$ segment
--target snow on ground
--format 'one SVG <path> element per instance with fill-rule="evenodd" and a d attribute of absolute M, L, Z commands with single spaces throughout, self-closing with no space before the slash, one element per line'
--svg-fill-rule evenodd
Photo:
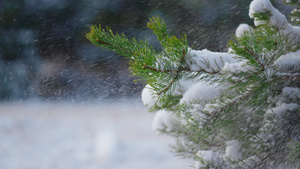
<path fill-rule="evenodd" d="M 154 114 L 148 113 L 141 103 L 136 102 L 124 104 L 119 103 L 113 104 L 92 104 L 60 103 L 38 102 L 16 102 L 12 103 L 0 103 L 0 168 L 3 169 L 154 169 L 164 169 L 168 168 L 177 169 L 186 169 L 190 168 L 187 161 L 176 156 L 170 152 L 169 144 L 173 143 L 173 139 L 166 136 L 159 136 L 155 134 L 151 127 Z"/>

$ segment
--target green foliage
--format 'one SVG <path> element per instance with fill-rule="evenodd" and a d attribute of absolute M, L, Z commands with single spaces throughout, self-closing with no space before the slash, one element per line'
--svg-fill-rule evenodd
<path fill-rule="evenodd" d="M 291 13 L 291 21 L 298 25 L 300 24 L 300 1 L 298 0 L 288 0 L 290 1 L 285 0 L 285 3 L 288 4 L 295 6 L 297 6 Z"/>
<path fill-rule="evenodd" d="M 246 72 L 224 72 L 223 77 L 224 75 L 223 83 L 226 82 L 232 84 L 232 86 L 229 91 L 232 93 L 231 88 L 242 93 L 247 93 L 252 98 L 249 103 L 254 105 L 252 106 L 259 106 L 260 104 L 264 104 L 264 99 L 265 101 L 270 94 L 264 95 L 266 89 L 273 91 L 269 93 L 277 94 L 281 89 L 278 85 L 274 86 L 273 83 L 280 83 L 280 79 L 275 78 L 275 73 L 281 71 L 275 64 L 276 60 L 290 49 L 289 40 L 281 31 L 277 30 L 269 25 L 264 25 L 252 30 L 248 32 L 243 36 L 239 37 L 235 37 L 229 41 L 229 45 L 234 51 L 238 58 L 247 60 L 247 64 L 244 66 L 251 66 L 253 69 Z M 239 95 L 238 93 L 233 95 Z"/>
<path fill-rule="evenodd" d="M 270 11 L 265 11 L 267 12 L 259 13 L 255 13 L 254 16 L 256 19 L 256 20 L 269 21 L 270 21 L 270 18 L 272 15 Z"/>
<path fill-rule="evenodd" d="M 140 77 L 152 87 L 160 98 L 162 105 L 157 107 L 171 107 L 173 102 L 177 100 L 175 96 L 170 95 L 170 94 L 178 80 L 183 77 L 186 57 L 188 50 L 188 45 L 185 34 L 180 40 L 174 36 L 170 36 L 167 30 L 166 25 L 160 17 L 153 17 L 147 25 L 147 27 L 153 30 L 161 44 L 163 51 L 159 52 L 155 51 L 151 45 L 147 42 L 133 39 L 129 40 L 124 34 L 119 35 L 118 33 L 114 34 L 108 26 L 105 30 L 100 27 L 92 26 L 90 32 L 86 36 L 94 45 L 102 47 L 102 48 L 111 50 L 130 59 L 129 64 L 132 75 Z"/>
<path fill-rule="evenodd" d="M 124 34 L 114 34 L 109 27 L 105 30 L 100 27 L 91 27 L 91 32 L 87 34 L 87 38 L 95 45 L 112 50 L 130 59 L 130 69 L 133 75 L 138 76 L 147 82 L 158 98 L 156 104 L 149 110 L 154 111 L 163 109 L 173 111 L 179 121 L 174 121 L 174 127 L 168 131 L 167 126 L 159 131 L 177 137 L 177 143 L 173 146 L 174 152 L 181 156 L 194 159 L 204 165 L 205 168 L 265 168 L 287 160 L 292 159 L 291 165 L 299 165 L 299 152 L 299 143 L 294 141 L 300 134 L 300 121 L 297 115 L 300 110 L 291 108 L 282 115 L 278 115 L 272 111 L 281 108 L 278 104 L 282 97 L 281 92 L 284 87 L 300 87 L 298 70 L 290 70 L 291 74 L 286 73 L 282 68 L 276 65 L 276 60 L 281 56 L 296 49 L 290 37 L 274 26 L 269 22 L 270 12 L 256 14 L 256 19 L 267 21 L 256 28 L 252 28 L 242 36 L 232 38 L 228 45 L 232 49 L 238 64 L 248 71 L 234 70 L 222 68 L 225 62 L 221 56 L 212 63 L 208 59 L 202 58 L 199 71 L 193 71 L 190 67 L 189 62 L 193 62 L 185 35 L 180 39 L 170 35 L 167 31 L 166 25 L 162 19 L 158 17 L 151 18 L 147 25 L 156 35 L 162 46 L 162 52 L 155 51 L 147 42 L 127 39 Z M 183 95 L 174 92 L 176 87 L 180 84 L 180 80 L 187 80 L 192 78 L 196 83 L 200 81 L 210 84 L 218 85 L 225 88 L 220 96 L 212 100 L 196 100 L 186 103 L 179 102 Z M 225 152 L 227 142 L 233 140 L 239 141 L 242 153 L 241 157 L 235 160 L 225 157 L 216 161 L 204 159 L 198 151 L 207 150 L 218 152 Z M 295 96 L 289 100 L 284 100 L 288 106 L 295 107 L 294 102 L 300 98 Z M 289 151 L 296 148 L 296 151 Z"/>
<path fill-rule="evenodd" d="M 300 143 L 299 143 L 295 141 L 290 141 L 288 145 L 289 149 L 291 152 L 290 156 L 290 160 L 295 161 L 299 160 L 300 158 Z"/>

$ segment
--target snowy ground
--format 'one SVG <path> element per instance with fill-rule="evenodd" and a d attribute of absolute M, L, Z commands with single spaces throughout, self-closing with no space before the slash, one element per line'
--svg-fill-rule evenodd
<path fill-rule="evenodd" d="M 0 103 L 0 168 L 3 169 L 165 169 L 169 168 L 176 169 L 186 169 L 190 168 L 186 161 L 175 156 L 170 152 L 169 144 L 172 143 L 172 139 L 168 137 L 155 135 L 151 127 L 153 114 L 147 112 L 146 108 L 142 107 L 142 103 L 116 104 L 88 104 L 33 102 L 18 102 L 16 103 Z"/>

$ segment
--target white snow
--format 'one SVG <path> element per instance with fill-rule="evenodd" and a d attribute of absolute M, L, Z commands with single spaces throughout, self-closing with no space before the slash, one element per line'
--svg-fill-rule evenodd
<path fill-rule="evenodd" d="M 151 107 L 154 105 L 155 105 L 155 104 L 157 100 L 157 96 L 155 96 L 155 94 L 152 89 L 150 85 L 146 85 L 143 90 L 142 93 L 142 100 L 144 104 L 145 105 Z"/>
<path fill-rule="evenodd" d="M 242 154 L 240 150 L 241 146 L 239 142 L 240 141 L 234 140 L 230 140 L 232 141 L 227 141 L 226 144 L 225 157 L 229 158 L 234 161 L 236 161 L 240 158 Z"/>
<path fill-rule="evenodd" d="M 223 161 L 215 152 L 208 150 L 201 150 L 203 151 L 198 151 L 197 154 L 197 156 L 201 157 L 203 160 L 208 161 L 212 161 L 218 164 L 219 163 L 220 165 Z M 197 162 L 196 165 L 196 169 L 199 169 L 201 167 L 206 167 L 206 165 L 201 164 L 203 163 Z"/>
<path fill-rule="evenodd" d="M 207 112 L 211 114 L 212 113 L 216 111 L 221 108 L 221 106 L 217 104 L 206 104 L 206 105 L 203 110 L 203 112 Z"/>
<path fill-rule="evenodd" d="M 194 80 L 192 79 L 186 80 L 188 79 L 180 79 L 178 85 L 177 83 L 173 92 L 174 95 L 183 95 L 193 84 L 194 86 Z"/>
<path fill-rule="evenodd" d="M 233 54 L 218 52 L 213 52 L 206 49 L 199 51 L 190 49 L 189 52 L 190 57 L 187 58 L 189 59 L 187 62 L 190 67 L 191 70 L 194 71 L 198 71 L 205 70 L 208 72 L 213 72 L 222 68 L 223 67 L 225 62 L 235 62 L 236 60 Z M 205 63 L 208 62 L 210 63 L 210 67 L 208 68 Z M 224 63 L 222 61 L 223 59 Z"/>
<path fill-rule="evenodd" d="M 298 26 L 293 26 L 290 24 L 288 22 L 285 16 L 275 8 L 273 6 L 269 0 L 253 0 L 250 5 L 249 14 L 250 18 L 254 18 L 254 23 L 256 26 L 267 23 L 265 22 L 267 21 L 259 20 L 253 15 L 256 13 L 264 13 L 268 11 L 270 11 L 271 15 L 270 18 L 271 24 L 275 26 L 280 29 L 283 29 L 285 34 L 288 35 L 292 35 L 290 36 L 294 38 L 295 43 L 299 43 L 300 37 L 300 27 Z"/>
<path fill-rule="evenodd" d="M 117 136 L 115 129 L 111 128 L 105 128 L 100 130 L 99 129 L 98 133 L 95 133 L 95 154 L 96 158 L 100 158 L 98 159 L 104 161 L 109 161 L 113 159 L 115 154 L 117 153 L 117 148 L 118 144 L 117 139 L 118 141 L 116 134 Z"/>
<path fill-rule="evenodd" d="M 298 108 L 299 108 L 299 105 L 295 103 L 280 103 L 280 105 L 278 105 L 278 106 L 267 111 L 267 113 L 273 113 L 277 115 L 277 116 L 281 118 L 283 114 L 284 113 L 288 111 L 293 111 Z"/>
<path fill-rule="evenodd" d="M 174 122 L 176 121 L 176 117 L 173 112 L 172 112 L 165 110 L 160 110 L 156 112 L 152 125 L 153 130 L 157 133 L 155 134 L 161 134 L 161 132 L 159 130 L 165 129 L 166 131 L 170 131 L 172 130 L 174 126 Z"/>
<path fill-rule="evenodd" d="M 251 66 L 248 64 L 246 63 L 249 61 L 245 60 L 240 60 L 242 61 L 232 63 L 226 62 L 223 68 L 222 67 L 222 71 L 226 71 L 236 73 L 242 72 L 255 71 L 255 67 Z"/>
<path fill-rule="evenodd" d="M 300 26 L 293 26 L 290 24 L 288 24 L 284 30 L 284 32 L 286 35 L 290 35 L 290 36 L 292 39 L 291 43 L 292 42 L 296 43 L 294 44 L 299 44 L 300 38 Z"/>
<path fill-rule="evenodd" d="M 299 51 L 289 53 L 285 55 L 283 55 L 276 60 L 275 65 L 282 69 L 291 67 L 297 70 L 300 70 L 300 50 L 297 50 Z"/>
<path fill-rule="evenodd" d="M 283 28 L 288 24 L 287 20 L 283 14 L 279 12 L 276 8 L 274 8 L 269 0 L 253 0 L 250 5 L 249 14 L 250 18 L 254 18 L 254 22 L 256 26 L 266 23 L 264 21 L 260 21 L 255 18 L 254 14 L 257 13 L 264 13 L 268 11 L 270 11 L 272 16 L 270 18 L 271 23 L 277 27 L 279 28 Z"/>
<path fill-rule="evenodd" d="M 172 138 L 164 136 L 158 136 L 152 131 L 151 124 L 153 118 L 153 114 L 147 112 L 146 108 L 141 106 L 141 102 L 105 104 L 52 103 L 40 102 L 16 102 L 14 103 L 0 103 L 0 168 L 3 169 L 154 169 L 163 169 L 167 168 L 178 169 L 189 169 L 189 163 L 171 153 L 169 145 L 172 144 Z"/>
<path fill-rule="evenodd" d="M 222 87 L 215 84 L 213 85 L 209 85 L 202 82 L 198 82 L 190 87 L 184 94 L 180 102 L 181 103 L 188 102 L 186 103 L 191 102 L 197 100 L 206 100 L 208 101 L 213 99 L 217 97 L 222 93 L 223 89 Z"/>
<path fill-rule="evenodd" d="M 203 150 L 205 151 L 200 151 L 196 154 L 200 156 L 205 160 L 210 161 L 214 161 L 214 159 L 218 156 L 212 151 L 207 151 Z"/>
<path fill-rule="evenodd" d="M 294 98 L 300 98 L 300 88 L 292 87 L 284 87 L 282 90 L 282 95 L 287 96 L 290 98 L 296 99 Z"/>
<path fill-rule="evenodd" d="M 235 37 L 240 37 L 244 35 L 245 33 L 250 31 L 250 26 L 247 24 L 240 24 L 236 30 L 235 35 L 237 36 Z"/>

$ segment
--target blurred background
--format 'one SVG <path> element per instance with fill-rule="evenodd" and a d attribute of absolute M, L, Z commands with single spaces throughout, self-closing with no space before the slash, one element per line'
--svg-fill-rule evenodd
<path fill-rule="evenodd" d="M 96 100 L 102 101 L 115 100 L 122 100 L 139 96 L 144 84 L 140 82 L 133 83 L 133 78 L 129 76 L 127 62 L 124 58 L 110 51 L 102 50 L 92 45 L 86 40 L 85 35 L 89 30 L 89 26 L 96 25 L 110 26 L 115 32 L 124 32 L 129 38 L 133 37 L 149 41 L 154 46 L 159 47 L 156 36 L 145 26 L 150 17 L 159 15 L 164 19 L 170 32 L 179 37 L 185 32 L 190 46 L 198 50 L 206 48 L 213 51 L 226 51 L 227 42 L 234 33 L 236 27 L 241 23 L 247 23 L 252 25 L 252 20 L 248 16 L 248 11 L 251 0 L 132 0 L 0 0 L 0 100 L 10 100 L 34 98 L 55 100 L 64 99 L 79 101 Z M 288 14 L 291 10 L 279 0 L 272 3 L 283 12 Z"/>
<path fill-rule="evenodd" d="M 214 51 L 227 51 L 227 42 L 234 33 L 237 26 L 241 23 L 247 23 L 251 25 L 253 21 L 248 17 L 248 11 L 251 0 L 96 0 L 0 0 L 0 122 L 0 149 L 0 168 L 14 168 L 10 163 L 19 162 L 6 160 L 24 159 L 29 161 L 35 158 L 40 154 L 27 155 L 32 151 L 26 149 L 29 145 L 33 146 L 34 152 L 44 151 L 41 147 L 32 145 L 23 141 L 35 141 L 38 145 L 45 141 L 42 134 L 54 127 L 55 132 L 48 136 L 50 140 L 56 138 L 52 147 L 45 144 L 45 152 L 51 154 L 50 150 L 58 145 L 59 139 L 66 144 L 73 138 L 64 133 L 76 132 L 76 126 L 82 126 L 84 134 L 91 129 L 96 131 L 85 139 L 98 139 L 99 132 L 95 129 L 103 129 L 107 135 L 108 141 L 104 141 L 105 145 L 115 141 L 115 133 L 98 126 L 101 120 L 110 119 L 116 128 L 122 128 L 119 124 L 123 120 L 128 120 L 128 113 L 136 112 L 132 117 L 150 128 L 147 132 L 151 135 L 151 123 L 152 116 L 148 115 L 146 109 L 142 107 L 133 110 L 132 105 L 143 105 L 140 101 L 140 95 L 145 83 L 132 81 L 137 77 L 129 77 L 127 59 L 110 51 L 102 50 L 90 44 L 85 35 L 89 30 L 89 26 L 96 25 L 110 26 L 114 32 L 124 32 L 127 37 L 146 40 L 159 50 L 159 44 L 155 36 L 146 26 L 150 17 L 158 15 L 164 19 L 170 32 L 179 37 L 185 32 L 190 46 L 194 49 L 200 50 L 205 48 Z M 64 125 L 65 115 L 72 112 L 72 117 L 79 119 L 86 113 L 96 112 L 97 116 L 87 116 L 90 120 L 85 123 L 72 121 L 73 125 Z M 287 16 L 292 8 L 283 4 L 282 0 L 272 0 L 273 5 Z M 43 162 L 46 168 L 55 165 L 60 166 L 61 161 L 52 160 Z M 44 168 L 33 163 L 24 168 Z M 66 163 L 74 163 L 77 158 L 65 159 Z M 137 139 L 145 131 L 135 131 Z M 127 115 L 122 118 L 117 118 L 120 112 Z M 8 152 L 18 153 L 19 150 L 23 155 L 17 156 Z M 26 130 L 24 137 L 18 129 Z M 114 165 L 101 168 L 119 168 Z M 85 150 L 96 148 L 88 145 Z M 112 112 L 109 117 L 104 114 L 108 112 Z M 89 128 L 86 123 L 95 124 Z M 15 144 L 20 145 L 19 149 L 14 148 Z M 96 163 L 94 168 L 99 168 L 100 164 Z M 160 137 L 160 142 L 164 142 L 165 138 Z M 164 151 L 169 152 L 168 145 Z M 89 154 L 83 157 L 89 159 Z M 163 162 L 157 162 L 161 167 Z M 138 165 L 130 168 L 140 168 Z M 68 153 L 65 149 L 60 152 Z M 114 106 L 114 110 L 107 109 Z M 123 105 L 127 108 L 120 109 Z M 76 107 L 78 103 L 82 107 Z M 84 141 L 87 145 L 92 144 Z M 126 157 L 120 159 L 131 159 Z M 109 141 L 110 137 L 114 141 Z M 23 168 L 19 166 L 15 168 Z"/>

